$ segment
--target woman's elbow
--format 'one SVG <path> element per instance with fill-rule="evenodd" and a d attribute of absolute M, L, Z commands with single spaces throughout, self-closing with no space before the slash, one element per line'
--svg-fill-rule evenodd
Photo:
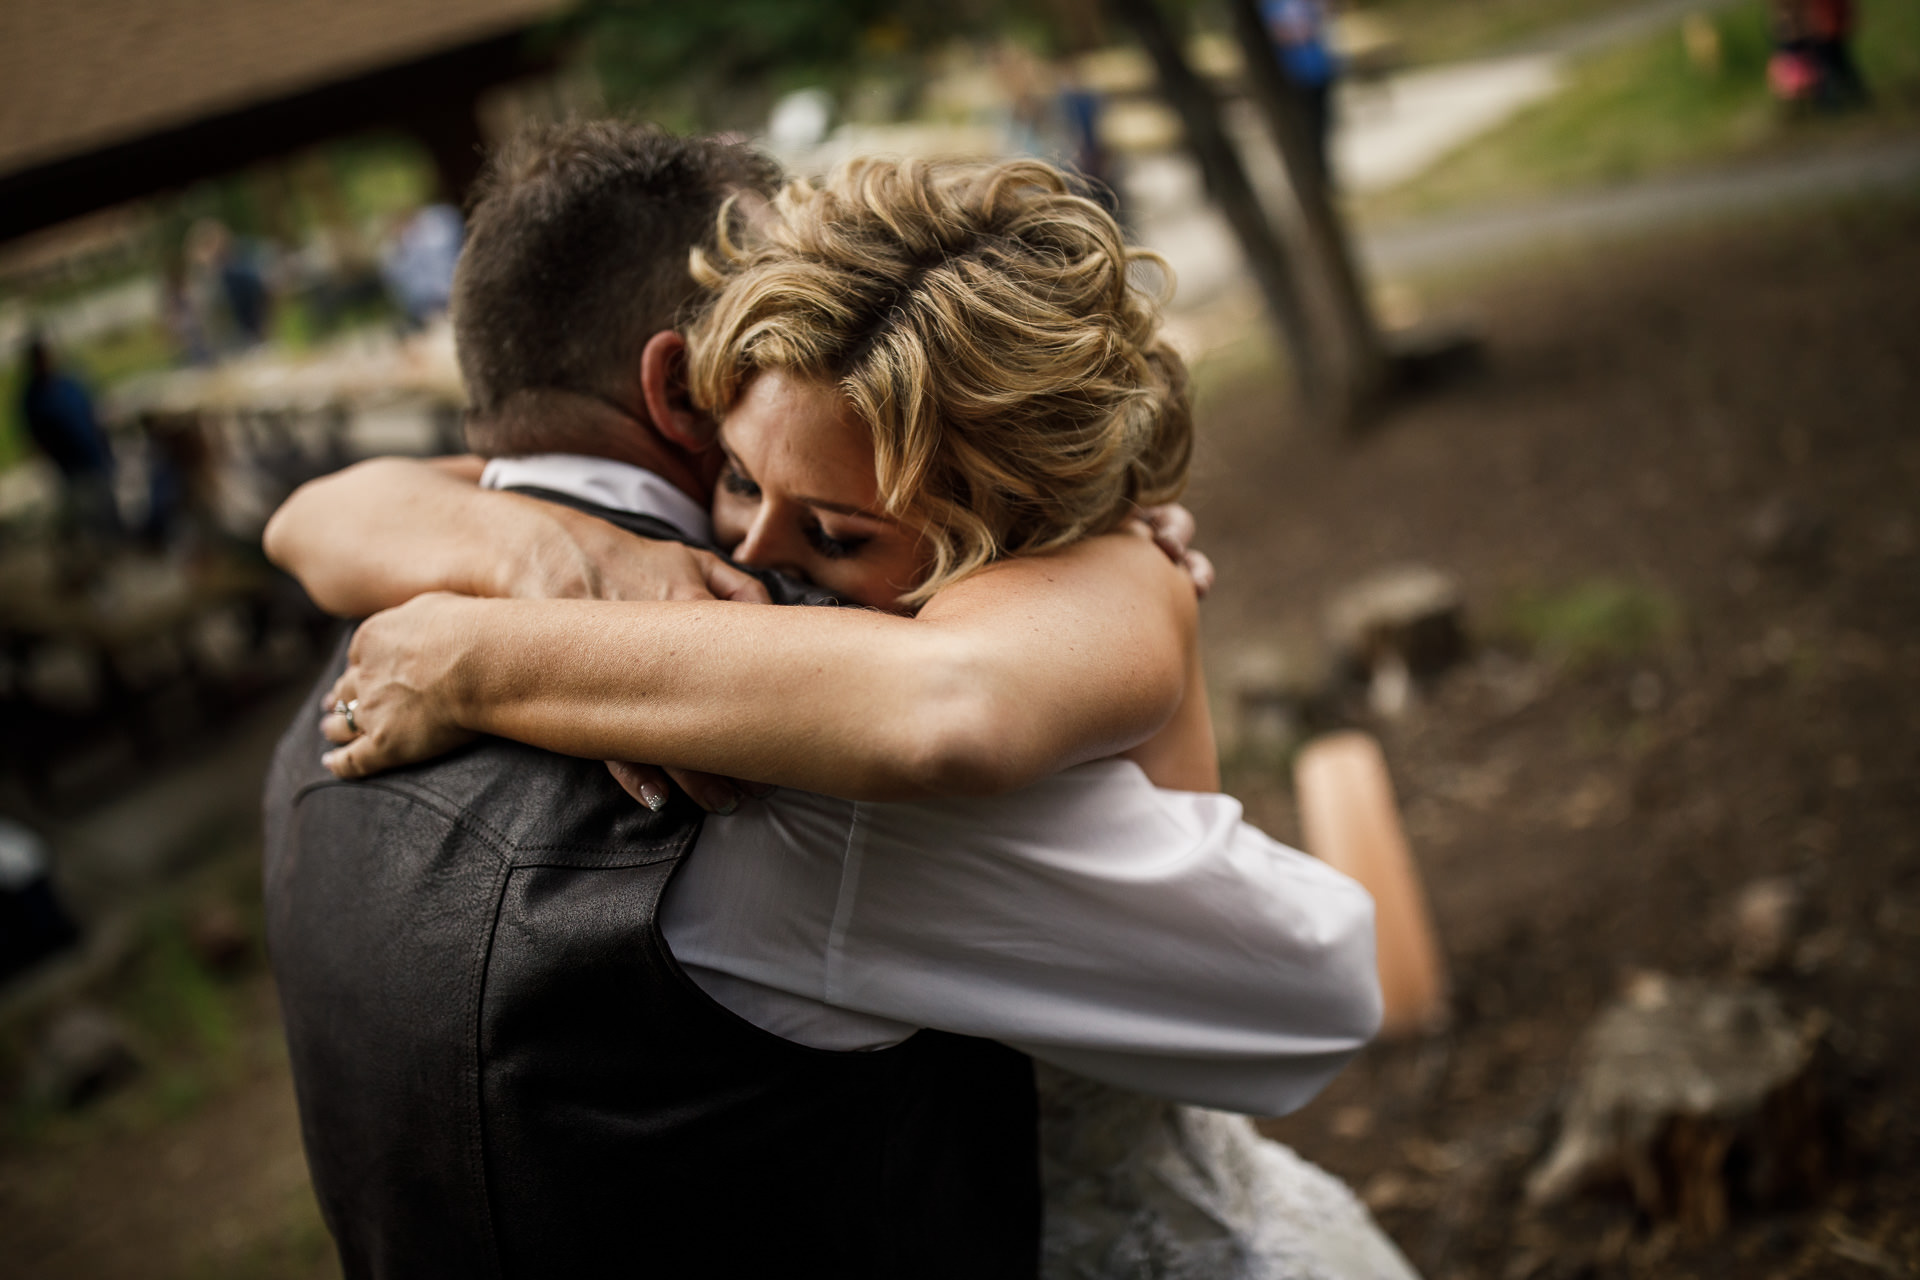
<path fill-rule="evenodd" d="M 1330 1036 L 1347 1039 L 1354 1052 L 1374 1039 L 1380 1031 L 1384 1016 L 1384 1002 L 1379 972 L 1376 915 L 1371 895 L 1355 882 L 1348 893 L 1347 909 L 1339 926 L 1331 931 L 1321 986 L 1328 1001 Z"/>
<path fill-rule="evenodd" d="M 296 538 L 295 527 L 298 518 L 289 511 L 299 501 L 306 486 L 302 485 L 294 491 L 270 517 L 262 532 L 262 549 L 270 562 L 283 570 L 291 570 L 290 560 Z"/>
<path fill-rule="evenodd" d="M 280 568 L 300 577 L 318 540 L 325 537 L 330 528 L 336 530 L 342 507 L 337 483 L 341 477 L 369 471 L 383 460 L 372 460 L 355 464 L 343 470 L 308 480 L 295 488 L 271 515 L 262 533 L 262 547 L 269 560 Z"/>
<path fill-rule="evenodd" d="M 372 611 L 355 591 L 351 580 L 330 571 L 329 557 L 317 553 L 315 526 L 307 513 L 324 506 L 324 499 L 314 488 L 326 484 L 326 476 L 298 487 L 270 517 L 262 533 L 262 549 L 269 562 L 296 579 L 319 610 L 339 618 L 361 617 Z"/>
<path fill-rule="evenodd" d="M 1003 698 L 976 689 L 955 691 L 911 718 L 906 740 L 893 758 L 904 767 L 899 778 L 902 794 L 892 798 L 976 798 L 997 796 L 1029 785 L 1061 767 L 1058 761 L 1042 758 L 1032 741 L 1033 725 Z"/>

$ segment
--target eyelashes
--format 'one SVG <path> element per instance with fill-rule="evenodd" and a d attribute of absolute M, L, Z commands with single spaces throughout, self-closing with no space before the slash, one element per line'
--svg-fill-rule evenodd
<path fill-rule="evenodd" d="M 804 526 L 804 533 L 809 543 L 824 556 L 830 559 L 843 559 L 855 555 L 871 541 L 870 537 L 860 536 L 837 538 L 827 534 L 817 520 L 809 519 Z"/>
<path fill-rule="evenodd" d="M 836 537 L 827 533 L 816 517 L 808 516 L 802 527 L 802 532 L 809 545 L 826 559 L 845 559 L 856 555 L 871 542 L 871 536 Z M 729 462 L 720 475 L 720 484 L 729 493 L 745 500 L 756 501 L 762 497 L 761 487 Z"/>
<path fill-rule="evenodd" d="M 761 490 L 759 485 L 739 471 L 730 461 L 721 474 L 721 484 L 730 493 L 743 498 L 756 499 L 761 498 Z"/>

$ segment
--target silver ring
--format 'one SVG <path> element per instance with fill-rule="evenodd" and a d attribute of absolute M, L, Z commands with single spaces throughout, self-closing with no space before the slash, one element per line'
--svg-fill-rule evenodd
<path fill-rule="evenodd" d="M 343 717 L 350 731 L 356 736 L 360 735 L 362 731 L 356 720 L 355 713 L 357 709 L 358 699 L 336 701 L 333 709 L 334 713 Z"/>

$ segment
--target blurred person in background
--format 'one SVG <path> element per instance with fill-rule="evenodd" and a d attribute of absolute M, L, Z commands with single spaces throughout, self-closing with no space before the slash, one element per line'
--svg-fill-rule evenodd
<path fill-rule="evenodd" d="M 1870 96 L 1852 55 L 1851 44 L 1855 27 L 1855 8 L 1853 0 L 1805 0 L 1807 39 L 1810 52 L 1820 72 L 1821 82 L 1820 100 L 1825 107 L 1838 109 L 1864 105 Z"/>
<path fill-rule="evenodd" d="M 1768 68 L 1770 86 L 1778 99 L 1790 104 L 1804 104 L 1827 110 L 1841 110 L 1865 105 L 1871 98 L 1850 50 L 1855 26 L 1855 8 L 1852 0 L 1775 0 L 1773 16 L 1775 51 Z"/>
<path fill-rule="evenodd" d="M 115 463 L 110 440 L 98 423 L 91 396 L 79 380 L 58 368 L 50 347 L 42 335 L 30 336 L 26 350 L 27 377 L 20 401 L 29 439 L 59 470 L 63 483 L 62 532 L 103 540 L 116 539 L 122 530 L 113 487 Z"/>
<path fill-rule="evenodd" d="M 459 209 L 447 203 L 436 203 L 417 209 L 400 222 L 381 254 L 381 275 L 410 328 L 421 328 L 447 311 L 453 290 L 454 272 L 466 231 Z"/>
<path fill-rule="evenodd" d="M 198 414 L 152 411 L 141 414 L 138 424 L 147 441 L 147 510 L 138 532 L 148 550 L 190 553 L 204 545 L 217 527 L 210 514 L 218 487 L 216 460 Z"/>
<path fill-rule="evenodd" d="M 1102 124 L 1105 107 L 1105 96 L 1087 84 L 1077 64 L 1071 60 L 1062 68 L 1057 103 L 1066 142 L 1062 157 L 1067 166 L 1087 179 L 1087 194 L 1126 226 L 1119 189 L 1120 174 L 1118 156 L 1105 140 Z"/>
<path fill-rule="evenodd" d="M 267 283 L 260 246 L 237 238 L 225 224 L 214 218 L 202 218 L 189 229 L 184 248 L 189 274 L 184 296 L 193 322 L 215 353 L 246 350 L 267 340 L 272 316 L 272 296 Z"/>
<path fill-rule="evenodd" d="M 183 251 L 171 258 L 163 274 L 161 305 L 162 322 L 175 346 L 177 359 L 186 365 L 199 366 L 210 364 L 215 356 L 206 325 L 206 309 L 195 296 L 193 275 Z"/>
<path fill-rule="evenodd" d="M 1102 94 L 1086 84 L 1076 58 L 1046 64 L 1015 42 L 1004 41 L 994 55 L 996 75 L 1007 100 L 1006 147 L 1010 153 L 1047 160 L 1084 179 L 1076 188 L 1124 224 L 1118 187 L 1119 158 L 1106 143 L 1101 125 L 1106 103 Z"/>
<path fill-rule="evenodd" d="M 1329 180 L 1328 147 L 1332 124 L 1332 92 L 1340 70 L 1332 45 L 1327 12 L 1322 0 L 1262 0 L 1261 12 L 1282 71 L 1298 93 L 1306 115 L 1316 163 L 1323 180 Z"/>

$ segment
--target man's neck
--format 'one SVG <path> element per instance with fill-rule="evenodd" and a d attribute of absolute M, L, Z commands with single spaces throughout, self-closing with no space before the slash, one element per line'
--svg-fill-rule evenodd
<path fill-rule="evenodd" d="M 674 528 L 683 539 L 698 543 L 710 543 L 713 531 L 706 510 L 660 476 L 646 468 L 602 457 L 565 453 L 503 456 L 489 461 L 479 481 L 484 488 L 538 491 L 596 509 L 649 517 Z"/>
<path fill-rule="evenodd" d="M 708 464 L 660 437 L 643 410 L 634 411 L 607 399 L 565 390 L 548 388 L 520 391 L 504 400 L 475 431 L 487 440 L 500 442 L 491 452 L 498 455 L 567 454 L 604 459 L 637 467 L 661 477 L 704 510 L 711 498 L 713 479 Z"/>

